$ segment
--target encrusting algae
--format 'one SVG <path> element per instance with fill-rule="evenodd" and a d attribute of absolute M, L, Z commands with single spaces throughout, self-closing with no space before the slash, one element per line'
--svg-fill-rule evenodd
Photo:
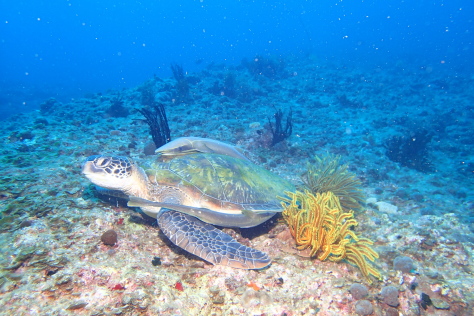
<path fill-rule="evenodd" d="M 297 191 L 296 193 L 286 192 L 290 199 L 282 198 L 283 213 L 283 217 L 288 224 L 292 235 L 295 239 L 298 249 L 303 250 L 309 248 L 311 249 L 310 256 L 315 257 L 322 261 L 327 259 L 334 262 L 339 262 L 345 260 L 359 267 L 364 275 L 368 278 L 370 274 L 381 280 L 381 274 L 370 263 L 380 256 L 370 247 L 373 243 L 370 239 L 358 237 L 351 228 L 359 224 L 354 218 L 354 214 L 352 210 L 346 211 L 341 207 L 339 198 L 331 192 L 319 193 L 313 194 L 306 190 L 304 193 Z"/>

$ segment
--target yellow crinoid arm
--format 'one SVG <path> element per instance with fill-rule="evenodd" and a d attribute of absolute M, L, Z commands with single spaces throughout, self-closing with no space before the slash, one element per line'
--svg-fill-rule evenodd
<path fill-rule="evenodd" d="M 366 245 L 355 243 L 348 246 L 346 260 L 351 263 L 359 267 L 364 275 L 367 277 L 370 275 L 372 275 L 378 279 L 382 279 L 381 273 L 372 266 L 365 258 L 367 258 L 373 262 L 375 258 L 378 258 L 378 254 L 371 248 Z"/>
<path fill-rule="evenodd" d="M 370 264 L 379 256 L 371 247 L 374 243 L 370 240 L 365 238 L 359 238 L 352 229 L 359 224 L 354 218 L 354 214 L 352 210 L 346 211 L 342 208 L 339 199 L 331 192 L 319 193 L 313 194 L 308 191 L 302 192 L 298 191 L 294 193 L 288 192 L 285 193 L 291 198 L 282 198 L 283 216 L 289 226 L 291 234 L 295 239 L 297 248 L 301 250 L 311 248 L 310 257 L 316 257 L 320 260 L 327 260 L 338 262 L 345 260 L 352 264 L 358 266 L 366 277 L 373 276 L 380 279 L 382 274 Z"/>

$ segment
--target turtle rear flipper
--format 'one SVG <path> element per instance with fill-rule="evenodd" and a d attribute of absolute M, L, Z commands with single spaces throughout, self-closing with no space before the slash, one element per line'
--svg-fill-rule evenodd
<path fill-rule="evenodd" d="M 228 235 L 213 226 L 202 221 L 192 216 L 175 211 L 170 210 L 162 213 L 158 218 L 158 223 L 164 234 L 176 245 L 199 257 L 216 265 L 223 265 L 235 268 L 248 269 L 260 269 L 269 265 L 271 261 L 267 254 L 241 244 Z"/>

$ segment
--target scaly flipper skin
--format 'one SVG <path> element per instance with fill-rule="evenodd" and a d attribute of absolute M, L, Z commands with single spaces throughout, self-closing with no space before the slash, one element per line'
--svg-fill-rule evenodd
<path fill-rule="evenodd" d="M 264 253 L 241 244 L 225 233 L 211 225 L 203 222 L 195 217 L 175 211 L 169 210 L 159 215 L 158 219 L 158 223 L 163 232 L 174 244 L 203 259 L 213 264 L 228 266 L 235 268 L 246 269 L 260 269 L 265 267 L 271 263 L 271 259 Z"/>

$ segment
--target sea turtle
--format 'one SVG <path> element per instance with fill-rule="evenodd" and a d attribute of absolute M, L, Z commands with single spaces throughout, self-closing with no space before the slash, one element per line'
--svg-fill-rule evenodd
<path fill-rule="evenodd" d="M 213 146 L 204 146 L 211 149 L 203 151 L 193 147 L 192 143 L 185 139 L 179 139 L 156 150 L 163 155 L 139 167 L 131 158 L 118 156 L 91 156 L 83 163 L 82 172 L 92 182 L 107 193 L 113 195 L 119 193 L 129 198 L 128 206 L 140 207 L 144 213 L 155 218 L 164 234 L 176 245 L 212 263 L 243 269 L 258 269 L 268 266 L 271 261 L 267 254 L 240 244 L 230 236 L 213 226 L 234 227 L 251 227 L 261 224 L 283 210 L 277 197 L 287 191 L 295 191 L 294 186 L 287 181 L 252 163 L 247 159 L 229 153 L 229 145 L 208 139 L 199 139 L 199 147 L 206 143 Z M 187 151 L 175 150 L 184 144 L 191 144 Z M 173 151 L 180 152 L 173 156 Z"/>

